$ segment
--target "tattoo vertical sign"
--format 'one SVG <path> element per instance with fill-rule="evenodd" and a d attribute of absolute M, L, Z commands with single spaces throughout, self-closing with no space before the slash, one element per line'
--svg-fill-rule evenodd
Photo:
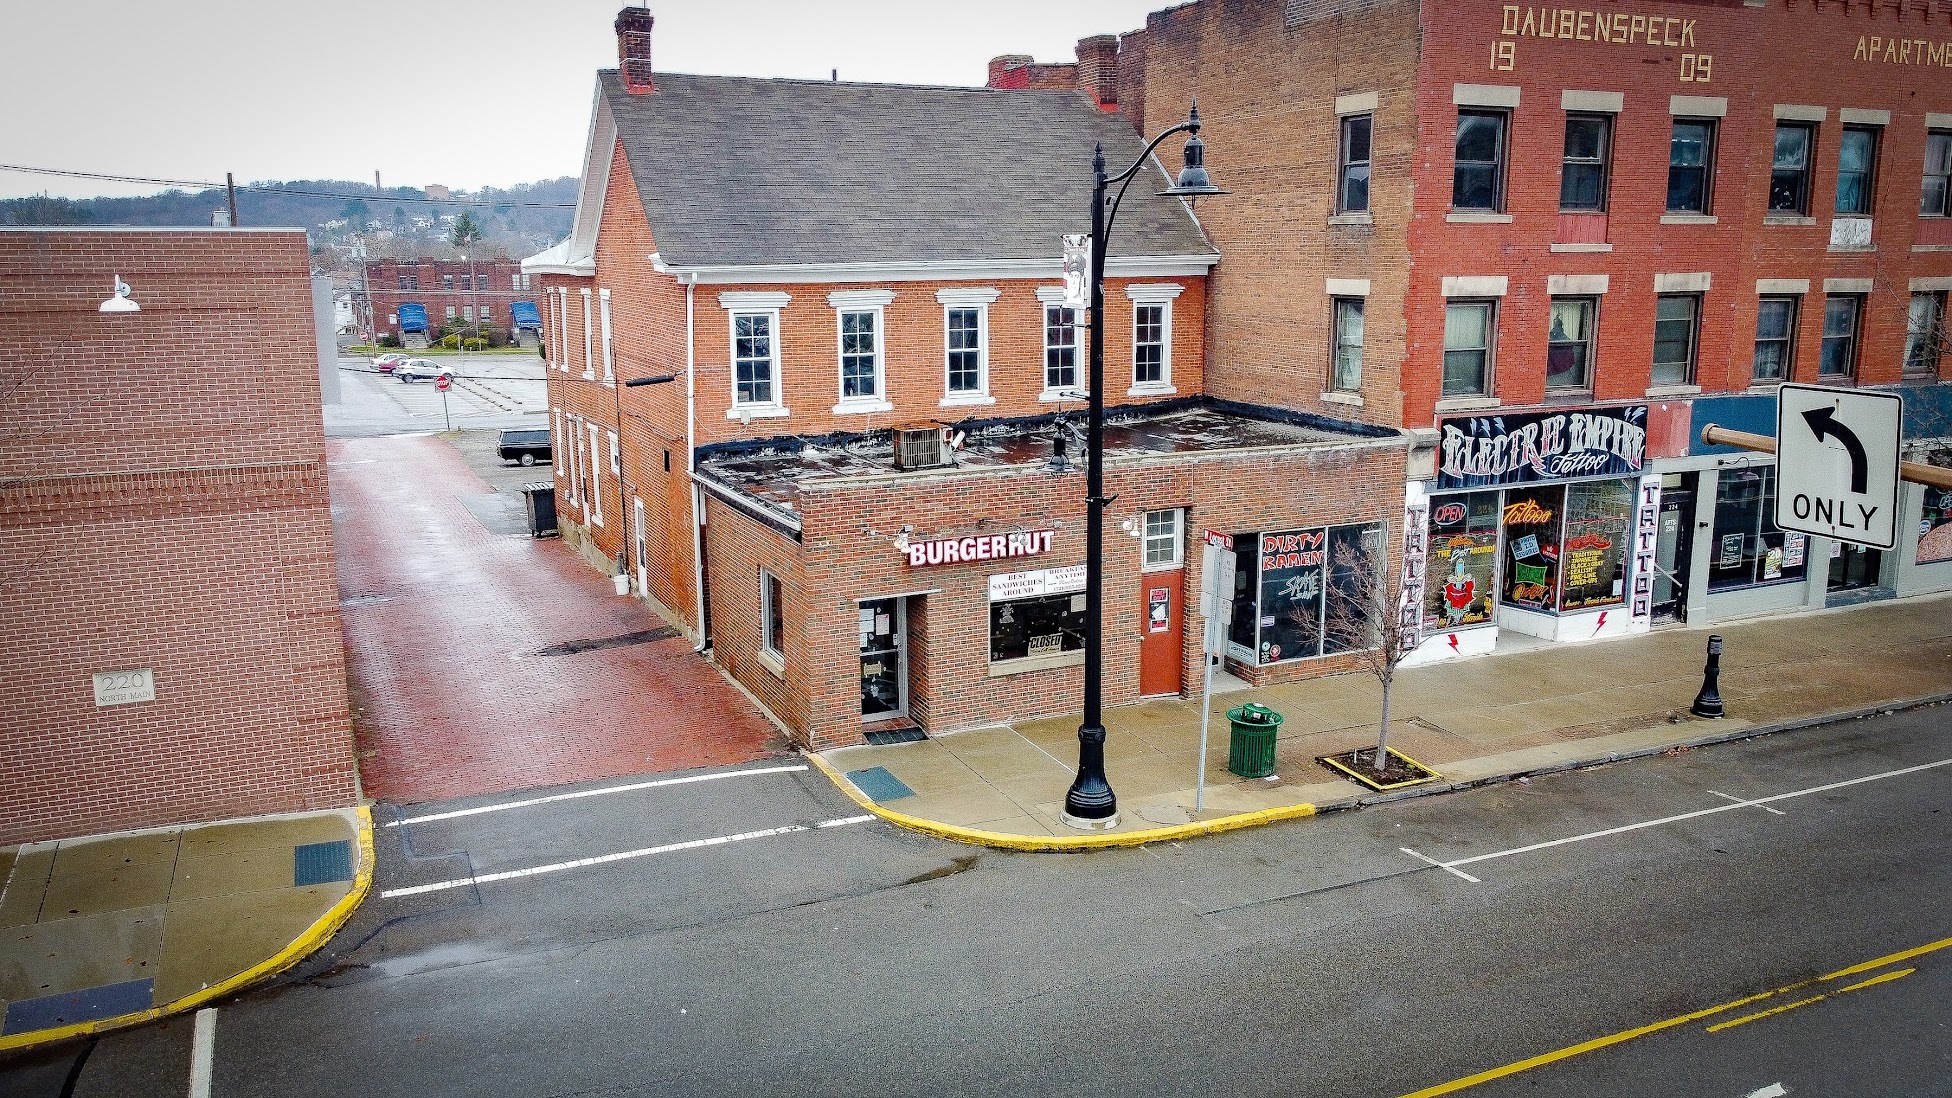
<path fill-rule="evenodd" d="M 1637 625 L 1650 623 L 1654 574 L 1656 565 L 1658 537 L 1658 518 L 1661 494 L 1661 479 L 1659 475 L 1646 475 L 1639 479 L 1635 538 L 1633 551 L 1632 618 Z"/>
<path fill-rule="evenodd" d="M 1424 597 L 1428 531 L 1428 497 L 1416 486 L 1406 501 L 1404 527 L 1400 616 L 1404 641 L 1402 647 L 1405 651 L 1413 650 L 1421 641 L 1422 608 Z"/>

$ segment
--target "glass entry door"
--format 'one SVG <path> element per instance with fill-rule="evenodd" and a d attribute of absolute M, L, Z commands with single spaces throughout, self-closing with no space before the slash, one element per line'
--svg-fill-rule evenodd
<path fill-rule="evenodd" d="M 1657 622 L 1680 622 L 1685 620 L 1691 559 L 1697 473 L 1664 475 L 1660 508 L 1657 520 L 1657 538 L 1652 607 L 1652 617 Z"/>
<path fill-rule="evenodd" d="M 1876 586 L 1879 582 L 1882 563 L 1882 551 L 1851 543 L 1834 543 L 1836 547 L 1830 563 L 1828 590 L 1832 592 L 1859 590 Z"/>
<path fill-rule="evenodd" d="M 880 720 L 903 716 L 906 710 L 905 639 L 903 627 L 904 598 L 862 601 L 859 605 L 860 672 L 862 716 L 868 720 Z"/>

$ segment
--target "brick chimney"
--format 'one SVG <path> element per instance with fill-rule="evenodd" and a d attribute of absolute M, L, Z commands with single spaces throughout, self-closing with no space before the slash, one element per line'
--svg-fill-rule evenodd
<path fill-rule="evenodd" d="M 647 7 L 634 6 L 622 8 L 613 25 L 617 36 L 619 67 L 628 92 L 632 94 L 644 94 L 654 91 L 652 76 L 651 41 L 653 16 Z"/>
<path fill-rule="evenodd" d="M 987 87 L 994 89 L 1020 89 L 1027 85 L 1027 74 L 1023 71 L 1034 63 L 1034 58 L 1027 55 L 1007 54 L 994 57 L 989 61 Z"/>
<path fill-rule="evenodd" d="M 1098 35 L 1081 39 L 1076 46 L 1077 66 L 1077 88 L 1091 97 L 1103 110 L 1114 111 L 1118 108 L 1118 59 L 1119 41 L 1117 35 Z"/>

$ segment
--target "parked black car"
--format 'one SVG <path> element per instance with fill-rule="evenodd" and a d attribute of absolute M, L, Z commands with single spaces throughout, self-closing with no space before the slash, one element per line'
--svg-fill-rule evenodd
<path fill-rule="evenodd" d="M 553 455 L 550 431 L 546 429 L 504 429 L 499 435 L 498 454 L 505 462 L 518 462 L 524 467 L 553 461 Z"/>

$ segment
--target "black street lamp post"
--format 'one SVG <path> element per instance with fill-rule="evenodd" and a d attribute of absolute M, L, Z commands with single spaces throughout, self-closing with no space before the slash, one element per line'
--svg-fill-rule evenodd
<path fill-rule="evenodd" d="M 1184 166 L 1174 186 L 1158 193 L 1190 200 L 1227 193 L 1212 184 L 1203 165 L 1204 145 L 1198 135 L 1201 125 L 1195 100 L 1187 121 L 1156 136 L 1136 161 L 1117 176 L 1108 176 L 1101 144 L 1094 150 L 1094 185 L 1091 213 L 1089 388 L 1086 485 L 1087 490 L 1086 605 L 1083 721 L 1079 730 L 1079 761 L 1076 776 L 1065 797 L 1063 816 L 1066 823 L 1078 828 L 1103 829 L 1117 825 L 1117 797 L 1106 779 L 1104 763 L 1105 730 L 1102 719 L 1102 643 L 1103 531 L 1104 511 L 1111 501 L 1102 494 L 1104 386 L 1103 351 L 1104 268 L 1108 251 L 1107 238 L 1119 206 L 1131 182 L 1151 158 L 1153 150 L 1169 136 L 1183 131 L 1190 134 L 1184 150 Z M 1108 186 L 1120 183 L 1117 195 L 1106 205 Z"/>

